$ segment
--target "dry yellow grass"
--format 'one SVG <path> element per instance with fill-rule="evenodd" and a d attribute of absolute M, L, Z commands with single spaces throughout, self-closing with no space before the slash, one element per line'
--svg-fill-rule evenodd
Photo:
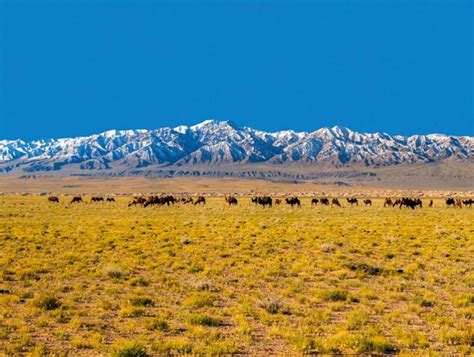
<path fill-rule="evenodd" d="M 384 208 L 381 200 L 374 200 L 374 207 L 311 207 L 305 198 L 301 209 L 282 206 L 266 209 L 251 205 L 249 198 L 241 198 L 237 207 L 227 207 L 222 198 L 210 198 L 206 207 L 178 206 L 149 208 L 127 207 L 127 198 L 119 198 L 117 203 L 70 204 L 48 204 L 46 197 L 0 196 L 0 350 L 15 355 L 22 353 L 66 353 L 92 355 L 140 356 L 173 353 L 222 353 L 239 352 L 252 354 L 341 353 L 403 353 L 407 355 L 442 352 L 472 354 L 474 342 L 473 316 L 474 308 L 473 278 L 474 208 L 447 209 L 442 200 L 435 200 L 435 207 L 416 210 Z"/>

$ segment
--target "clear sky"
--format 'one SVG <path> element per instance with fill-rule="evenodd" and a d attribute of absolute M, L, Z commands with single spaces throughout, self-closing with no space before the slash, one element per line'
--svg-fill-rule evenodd
<path fill-rule="evenodd" d="M 0 0 L 0 139 L 55 137 L 86 135 L 110 129 L 147 128 L 193 124 L 209 118 L 232 121 L 264 130 L 294 129 L 311 131 L 323 126 L 343 125 L 358 131 L 383 131 L 393 134 L 405 134 L 439 132 L 458 135 L 474 135 L 473 71 L 473 0 L 443 0 L 226 1 L 68 0 Z"/>

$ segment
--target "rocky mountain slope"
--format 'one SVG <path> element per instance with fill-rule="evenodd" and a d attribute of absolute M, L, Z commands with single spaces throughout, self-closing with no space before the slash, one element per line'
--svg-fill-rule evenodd
<path fill-rule="evenodd" d="M 252 164 L 269 164 L 280 166 L 302 164 L 317 167 L 318 164 L 338 168 L 344 168 L 356 164 L 367 167 L 382 167 L 401 164 L 415 164 L 437 162 L 445 160 L 474 162 L 474 137 L 462 136 L 457 137 L 439 134 L 405 136 L 394 136 L 384 133 L 359 133 L 343 127 L 322 128 L 313 132 L 297 132 L 290 130 L 271 133 L 241 126 L 229 121 L 206 120 L 196 125 L 152 130 L 112 130 L 86 137 L 38 140 L 27 142 L 20 140 L 0 140 L 0 172 L 53 172 L 66 170 L 85 173 L 94 171 L 120 173 L 160 170 L 170 168 L 216 167 L 232 165 L 238 166 Z"/>

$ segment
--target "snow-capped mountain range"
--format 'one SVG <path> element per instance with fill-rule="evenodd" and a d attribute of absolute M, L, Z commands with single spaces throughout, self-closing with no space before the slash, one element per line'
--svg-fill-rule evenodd
<path fill-rule="evenodd" d="M 85 137 L 37 140 L 26 142 L 22 140 L 0 140 L 0 172 L 45 172 L 62 170 L 68 168 L 85 172 L 92 170 L 117 170 L 122 172 L 151 167 L 182 167 L 203 165 L 267 163 L 276 165 L 289 163 L 326 164 L 342 167 L 354 163 L 359 163 L 366 166 L 385 166 L 406 163 L 426 163 L 444 160 L 466 161 L 474 161 L 474 137 L 464 136 L 451 136 L 439 134 L 404 136 L 394 136 L 384 133 L 359 133 L 343 127 L 322 128 L 313 132 L 297 132 L 290 130 L 271 133 L 241 126 L 229 121 L 206 120 L 196 125 L 152 130 L 113 130 Z"/>

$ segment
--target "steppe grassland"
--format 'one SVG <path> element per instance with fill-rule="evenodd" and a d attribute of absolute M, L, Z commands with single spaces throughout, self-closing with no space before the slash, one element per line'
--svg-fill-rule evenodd
<path fill-rule="evenodd" d="M 222 198 L 209 199 L 205 207 L 179 206 L 149 208 L 127 207 L 125 197 L 111 203 L 68 205 L 64 196 L 60 205 L 47 204 L 46 197 L 1 196 L 0 201 L 0 350 L 13 355 L 26 352 L 38 355 L 65 352 L 87 355 L 111 353 L 118 356 L 151 355 L 166 353 L 213 353 L 240 352 L 253 354 L 314 352 L 399 353 L 410 355 L 431 351 L 473 354 L 474 273 L 474 208 L 447 209 L 442 200 L 435 200 L 435 207 L 416 210 L 384 208 L 382 200 L 374 200 L 374 207 L 337 208 L 311 207 L 307 198 L 300 209 L 283 206 L 265 209 L 252 205 L 249 199 L 241 199 L 237 207 L 227 207 Z"/>

